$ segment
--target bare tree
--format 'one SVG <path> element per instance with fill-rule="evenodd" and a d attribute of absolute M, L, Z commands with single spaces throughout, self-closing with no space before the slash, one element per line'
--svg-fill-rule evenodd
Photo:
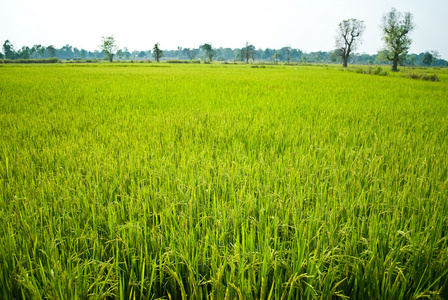
<path fill-rule="evenodd" d="M 413 22 L 413 15 L 408 12 L 403 14 L 397 11 L 393 7 L 390 12 L 383 16 L 382 31 L 383 29 L 383 39 L 385 43 L 385 50 L 387 59 L 393 63 L 392 68 L 394 72 L 398 71 L 398 63 L 404 61 L 412 41 L 407 35 L 414 29 L 415 25 Z"/>
<path fill-rule="evenodd" d="M 357 43 L 365 30 L 365 26 L 363 21 L 352 18 L 353 19 L 345 20 L 339 23 L 337 33 L 336 42 L 337 52 L 341 57 L 343 61 L 343 67 L 347 67 L 347 63 L 349 58 L 352 51 L 356 49 Z"/>

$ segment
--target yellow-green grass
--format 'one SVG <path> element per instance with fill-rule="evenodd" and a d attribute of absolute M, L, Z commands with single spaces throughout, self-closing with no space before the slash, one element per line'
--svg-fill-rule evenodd
<path fill-rule="evenodd" d="M 0 66 L 0 299 L 225 299 L 327 299 L 349 297 L 353 299 L 381 299 L 448 298 L 448 85 L 447 81 L 429 82 L 394 76 L 373 76 L 341 71 L 339 67 L 287 66 L 268 66 L 264 68 L 236 65 L 103 64 L 98 65 Z"/>

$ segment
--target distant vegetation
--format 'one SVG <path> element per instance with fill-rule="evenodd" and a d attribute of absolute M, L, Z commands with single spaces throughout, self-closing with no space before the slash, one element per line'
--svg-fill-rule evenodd
<path fill-rule="evenodd" d="M 272 48 L 250 50 L 250 62 L 268 62 L 273 63 L 277 62 L 286 63 L 306 63 L 310 63 L 341 64 L 342 60 L 339 55 L 332 50 L 328 51 L 319 51 L 306 53 L 299 49 L 288 47 L 284 47 L 279 49 L 270 49 Z M 107 55 L 98 50 L 92 51 L 77 48 L 70 45 L 66 45 L 60 48 L 54 48 L 55 52 L 53 56 L 61 60 L 72 61 L 79 61 L 87 59 L 92 60 L 107 60 Z M 429 51 L 418 54 L 408 54 L 403 64 L 407 66 L 447 66 L 447 60 L 441 59 L 439 54 L 435 51 Z M 188 48 L 178 47 L 178 49 L 172 50 L 163 50 L 163 57 L 159 60 L 194 60 L 198 59 L 204 61 L 206 58 L 206 53 L 201 47 L 195 48 Z M 246 62 L 245 47 L 239 48 L 224 48 L 221 47 L 212 49 L 217 53 L 213 60 L 223 62 Z M 353 53 L 347 61 L 351 64 L 378 65 L 386 65 L 391 63 L 381 53 L 375 54 Z M 148 60 L 153 59 L 153 50 L 136 50 L 130 51 L 126 47 L 116 52 L 113 60 L 127 61 Z M 41 54 L 37 53 L 33 50 L 37 46 L 23 48 L 15 50 L 9 58 L 10 60 L 27 59 L 51 58 L 48 48 L 44 47 L 45 51 Z M 427 64 L 422 59 L 429 54 L 432 58 L 431 63 Z M 3 54 L 0 58 L 6 58 Z"/>
<path fill-rule="evenodd" d="M 411 41 L 409 34 L 415 26 L 411 13 L 401 13 L 392 8 L 390 12 L 384 15 L 381 26 L 383 32 L 384 48 L 375 55 L 354 53 L 365 29 L 364 21 L 353 18 L 340 22 L 338 26 L 335 50 L 306 53 L 301 50 L 286 46 L 279 49 L 257 49 L 254 45 L 247 43 L 243 48 L 213 48 L 212 43 L 205 43 L 197 48 L 184 48 L 179 46 L 176 50 L 162 50 L 160 44 L 156 43 L 152 50 L 137 50 L 131 51 L 126 47 L 120 50 L 113 36 L 102 37 L 101 51 L 97 50 L 91 52 L 84 49 L 79 49 L 68 44 L 57 50 L 53 45 L 45 47 L 41 45 L 35 45 L 31 47 L 24 46 L 20 49 L 16 50 L 10 41 L 6 40 L 3 45 L 3 53 L 0 53 L 0 59 L 14 60 L 23 59 L 27 60 L 32 59 L 56 58 L 68 61 L 102 60 L 141 61 L 145 60 L 149 61 L 153 56 L 156 63 L 163 59 L 168 61 L 199 60 L 205 63 L 210 63 L 214 60 L 224 62 L 270 62 L 275 64 L 281 63 L 298 63 L 302 64 L 313 63 L 341 63 L 345 68 L 349 64 L 377 65 L 392 64 L 392 71 L 398 71 L 398 65 L 405 66 L 448 66 L 448 62 L 440 57 L 437 51 L 428 51 L 417 54 L 407 54 Z"/>
<path fill-rule="evenodd" d="M 37 63 L 55 63 L 59 62 L 59 59 L 54 57 L 52 58 L 33 59 L 22 59 L 22 58 L 11 60 L 13 59 L 6 59 L 0 60 L 0 63 L 8 64 L 9 63 L 18 63 L 22 64 Z"/>

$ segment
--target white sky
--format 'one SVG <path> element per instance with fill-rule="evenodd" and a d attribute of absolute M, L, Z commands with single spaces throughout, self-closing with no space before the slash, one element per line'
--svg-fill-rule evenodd
<path fill-rule="evenodd" d="M 242 48 L 247 40 L 257 48 L 278 48 L 289 46 L 308 52 L 321 50 L 326 51 L 334 49 L 336 31 L 338 23 L 349 18 L 356 18 L 365 21 L 366 29 L 362 43 L 356 52 L 374 54 L 383 47 L 380 26 L 383 15 L 393 7 L 402 12 L 412 12 L 416 28 L 411 35 L 413 41 L 410 52 L 418 54 L 427 50 L 437 50 L 444 59 L 448 59 L 448 0 L 442 0 L 285 0 L 164 0 L 129 0 L 125 1 L 83 0 L 70 1 L 62 0 L 0 0 L 0 45 L 8 38 L 17 50 L 24 45 L 31 46 L 35 44 L 54 45 L 59 48 L 66 44 L 92 51 L 99 48 L 102 36 L 114 35 L 119 48 L 127 47 L 131 50 L 150 50 L 157 41 L 163 49 L 175 49 L 179 46 L 195 48 L 206 42 L 212 43 L 214 47 Z"/>

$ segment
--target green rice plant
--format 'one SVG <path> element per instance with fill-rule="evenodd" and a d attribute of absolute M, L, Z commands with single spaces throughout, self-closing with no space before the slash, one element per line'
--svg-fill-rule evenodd
<path fill-rule="evenodd" d="M 448 87 L 446 82 L 409 81 L 401 76 L 360 76 L 354 72 L 341 72 L 338 68 L 305 66 L 273 66 L 263 69 L 245 65 L 193 64 L 126 64 L 4 65 L 0 70 L 0 297 L 6 299 L 191 299 L 377 299 L 448 298 L 448 176 L 446 151 L 448 144 Z M 448 75 L 437 69 L 440 79 Z"/>

